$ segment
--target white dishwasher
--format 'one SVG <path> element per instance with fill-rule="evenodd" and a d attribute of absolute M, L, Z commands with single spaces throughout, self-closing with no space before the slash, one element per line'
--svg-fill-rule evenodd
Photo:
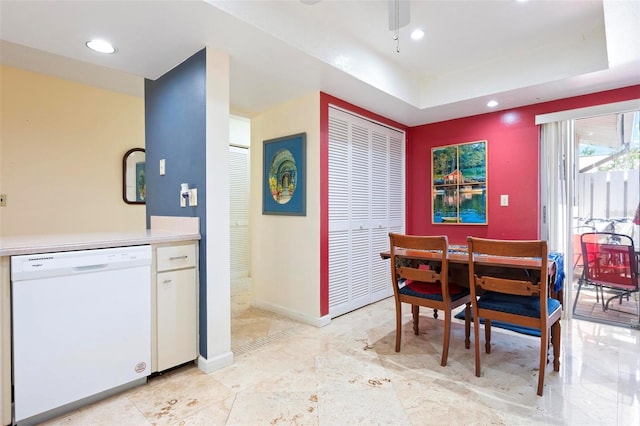
<path fill-rule="evenodd" d="M 35 423 L 61 414 L 82 405 L 145 382 L 150 373 L 151 357 L 151 247 L 139 246 L 16 256 L 11 257 L 13 362 L 14 410 L 14 422 L 25 424 Z"/>

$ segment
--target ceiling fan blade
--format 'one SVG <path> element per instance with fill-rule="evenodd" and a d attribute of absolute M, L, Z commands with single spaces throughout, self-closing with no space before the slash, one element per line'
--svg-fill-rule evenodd
<path fill-rule="evenodd" d="M 409 0 L 388 0 L 389 29 L 389 30 L 393 31 L 403 27 L 409 24 L 410 20 L 410 7 Z"/>

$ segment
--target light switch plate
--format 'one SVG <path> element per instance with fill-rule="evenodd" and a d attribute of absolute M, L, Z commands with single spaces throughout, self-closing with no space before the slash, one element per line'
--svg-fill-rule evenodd
<path fill-rule="evenodd" d="M 160 159 L 159 162 L 159 173 L 161 176 L 165 175 L 166 171 L 166 163 L 165 159 Z"/>
<path fill-rule="evenodd" d="M 508 206 L 509 204 L 509 196 L 507 195 L 501 195 L 500 198 L 500 206 Z"/>
<path fill-rule="evenodd" d="M 189 206 L 197 206 L 197 188 L 194 188 L 189 190 Z"/>

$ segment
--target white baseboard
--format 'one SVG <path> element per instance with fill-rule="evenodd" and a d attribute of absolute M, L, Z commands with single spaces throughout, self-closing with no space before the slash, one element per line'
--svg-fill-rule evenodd
<path fill-rule="evenodd" d="M 279 305 L 273 304 L 273 303 L 258 299 L 254 299 L 251 304 L 252 306 L 282 315 L 295 320 L 317 327 L 323 327 L 329 324 L 332 318 L 328 315 L 320 317 L 314 317 L 306 315 Z"/>
<path fill-rule="evenodd" d="M 233 364 L 233 353 L 229 351 L 211 358 L 204 358 L 201 356 L 198 357 L 198 368 L 206 374 L 207 374 L 222 368 Z"/>

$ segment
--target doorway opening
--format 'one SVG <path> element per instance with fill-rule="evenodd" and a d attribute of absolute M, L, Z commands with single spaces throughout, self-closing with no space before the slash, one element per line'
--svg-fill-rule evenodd
<path fill-rule="evenodd" d="M 601 286 L 591 279 L 584 262 L 594 265 L 593 254 L 584 252 L 589 244 L 580 244 L 588 238 L 583 234 L 594 233 L 607 233 L 606 239 L 618 245 L 630 240 L 633 245 L 635 256 L 629 256 L 629 274 L 636 276 L 626 281 L 637 286 L 640 243 L 640 110 L 575 120 L 575 180 L 573 210 L 573 257 L 571 266 L 574 270 L 572 310 L 574 318 L 623 326 L 640 327 L 640 297 L 637 289 L 626 293 L 611 287 Z M 619 257 L 614 261 L 620 264 L 623 258 Z"/>
<path fill-rule="evenodd" d="M 230 141 L 229 145 L 230 239 L 231 348 L 235 357 L 250 352 L 289 335 L 300 324 L 283 316 L 252 306 L 253 294 L 252 290 L 250 233 L 251 155 L 251 122 L 247 117 L 230 116 Z"/>

